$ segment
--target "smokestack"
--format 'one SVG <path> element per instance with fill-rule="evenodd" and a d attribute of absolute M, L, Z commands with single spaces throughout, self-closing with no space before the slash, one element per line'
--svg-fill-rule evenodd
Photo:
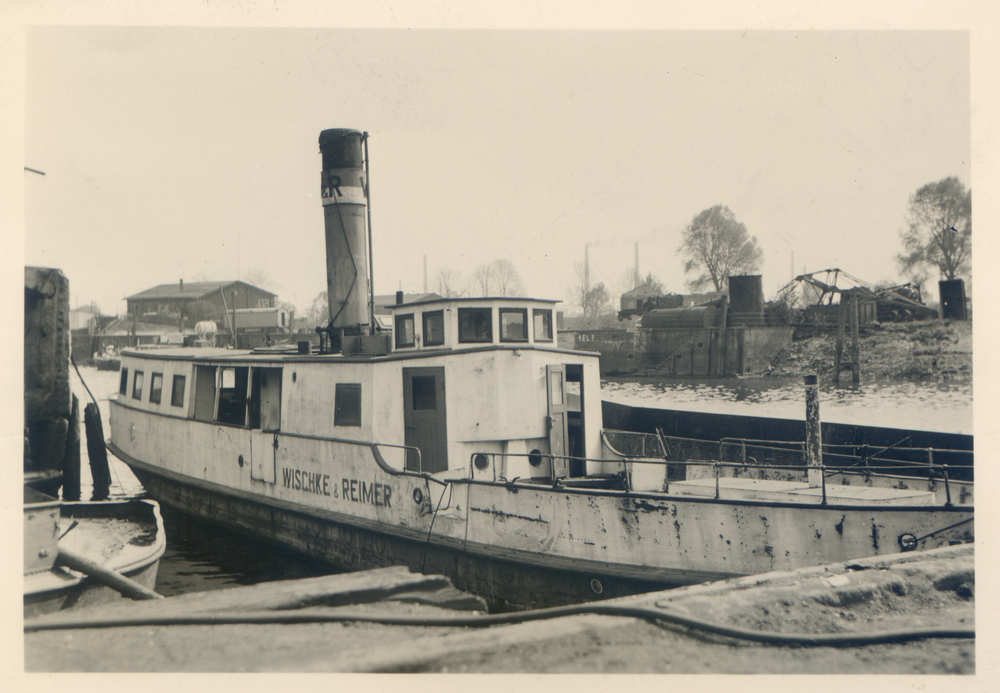
<path fill-rule="evenodd" d="M 327 267 L 327 278 L 330 318 L 333 327 L 344 329 L 346 334 L 360 334 L 368 319 L 368 290 L 366 237 L 367 186 L 362 148 L 363 136 L 360 131 L 349 129 L 331 129 L 320 132 L 319 144 L 322 157 L 321 192 L 324 211 Z"/>

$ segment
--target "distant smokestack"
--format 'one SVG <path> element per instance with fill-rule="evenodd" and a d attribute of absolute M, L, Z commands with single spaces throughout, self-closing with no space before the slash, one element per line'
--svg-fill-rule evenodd
<path fill-rule="evenodd" d="M 180 291 L 183 291 L 184 287 L 184 280 L 182 279 L 180 279 L 179 283 Z"/>
<path fill-rule="evenodd" d="M 367 203 L 367 182 L 365 178 L 362 146 L 363 136 L 360 131 L 349 129 L 331 129 L 320 132 L 319 143 L 322 159 L 321 190 L 325 224 L 328 293 L 330 317 L 333 327 L 344 329 L 347 334 L 359 334 L 363 324 L 367 324 L 368 312 L 367 252 L 365 235 Z"/>
<path fill-rule="evenodd" d="M 395 299 L 396 305 L 399 305 L 403 303 L 404 297 L 403 291 L 398 291 L 397 290 Z"/>

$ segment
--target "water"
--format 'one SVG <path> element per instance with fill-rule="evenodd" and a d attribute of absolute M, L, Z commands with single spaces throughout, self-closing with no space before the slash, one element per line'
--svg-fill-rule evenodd
<path fill-rule="evenodd" d="M 849 388 L 821 387 L 820 398 L 821 419 L 831 422 L 968 434 L 973 434 L 973 385 L 968 383 L 895 383 L 875 384 Z M 802 379 L 760 378 L 723 379 L 708 381 L 633 377 L 602 381 L 602 398 L 617 403 L 646 407 L 803 420 L 805 416 L 805 390 Z"/>
<path fill-rule="evenodd" d="M 334 568 L 265 541 L 162 507 L 167 535 L 167 550 L 160 563 L 157 590 L 165 596 L 218 589 L 273 580 L 316 576 L 336 572 Z M 639 406 L 798 419 L 804 418 L 804 388 L 800 379 L 730 379 L 705 382 L 681 379 L 623 378 L 602 382 L 602 397 L 611 401 Z M 900 383 L 848 389 L 822 388 L 820 409 L 824 420 L 840 422 L 963 433 L 972 433 L 972 383 L 937 385 Z M 101 409 L 105 438 L 110 435 L 108 399 L 117 395 L 119 374 L 85 367 L 80 371 Z M 111 494 L 113 498 L 138 497 L 146 492 L 125 464 L 109 455 L 112 479 Z M 81 497 L 90 498 L 92 487 L 84 440 L 82 444 Z M 71 373 L 71 384 L 83 407 L 90 400 L 75 373 Z"/>

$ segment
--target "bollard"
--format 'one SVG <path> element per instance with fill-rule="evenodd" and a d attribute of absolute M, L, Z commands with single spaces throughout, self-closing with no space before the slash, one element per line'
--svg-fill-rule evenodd
<path fill-rule="evenodd" d="M 821 425 L 819 407 L 819 394 L 818 377 L 814 375 L 805 375 L 804 380 L 806 391 L 806 455 L 809 488 L 819 488 L 822 484 L 822 456 Z"/>

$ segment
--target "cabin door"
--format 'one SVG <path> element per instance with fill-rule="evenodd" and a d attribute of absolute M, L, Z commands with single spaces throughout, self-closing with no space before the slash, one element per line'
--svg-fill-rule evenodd
<path fill-rule="evenodd" d="M 428 368 L 403 368 L 405 445 L 420 449 L 419 461 L 415 453 L 407 454 L 406 469 L 433 473 L 448 470 L 444 371 L 442 367 Z"/>
<path fill-rule="evenodd" d="M 276 433 L 280 430 L 281 368 L 255 368 L 251 379 L 251 394 L 249 402 L 249 420 L 251 431 L 251 478 L 272 483 L 276 482 Z"/>
<path fill-rule="evenodd" d="M 568 453 L 568 414 L 569 408 L 567 400 L 566 383 L 566 365 L 547 365 L 547 383 L 549 438 L 553 478 L 569 476 Z"/>

